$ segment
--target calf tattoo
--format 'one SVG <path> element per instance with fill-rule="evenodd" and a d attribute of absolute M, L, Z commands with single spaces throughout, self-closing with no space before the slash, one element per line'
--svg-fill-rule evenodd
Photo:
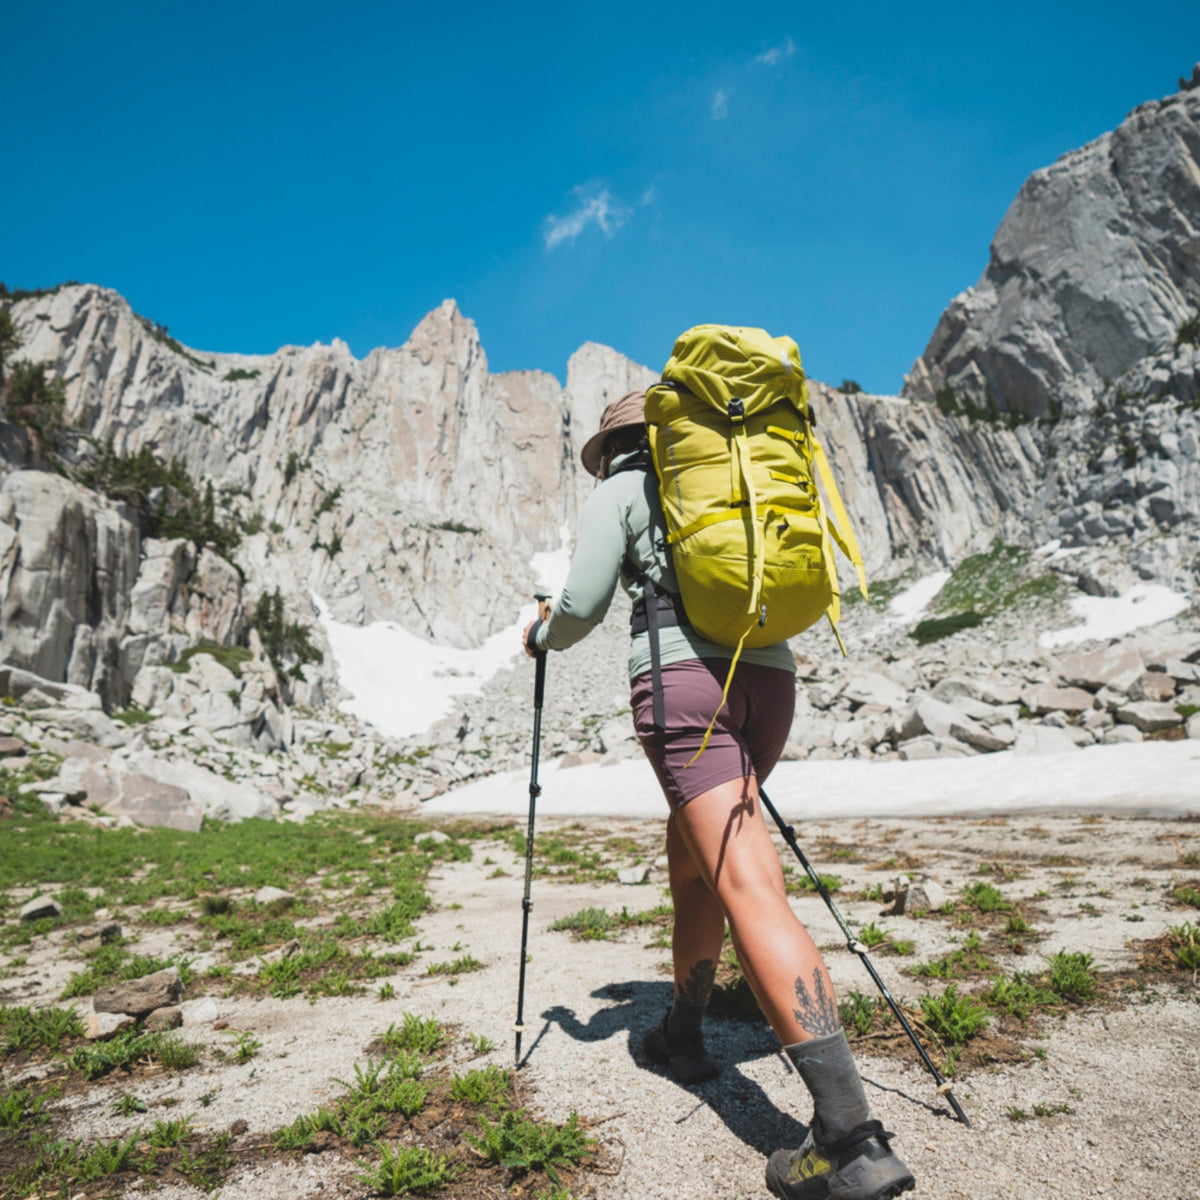
<path fill-rule="evenodd" d="M 794 986 L 796 999 L 799 1007 L 793 1010 L 793 1016 L 800 1026 L 814 1036 L 823 1036 L 837 1033 L 841 1026 L 833 995 L 826 986 L 825 977 L 820 968 L 814 968 L 812 974 L 812 988 L 807 987 L 801 977 L 797 976 Z"/>
<path fill-rule="evenodd" d="M 686 981 L 677 988 L 677 995 L 686 1003 L 697 1006 L 706 1005 L 709 1001 L 715 981 L 716 967 L 714 960 L 705 958 L 698 961 L 691 967 Z"/>

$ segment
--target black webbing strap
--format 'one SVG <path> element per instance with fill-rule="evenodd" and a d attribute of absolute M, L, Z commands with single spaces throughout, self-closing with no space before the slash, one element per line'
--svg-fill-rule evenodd
<path fill-rule="evenodd" d="M 631 636 L 636 636 L 643 632 L 648 632 L 651 661 L 652 687 L 652 716 L 655 730 L 665 732 L 665 708 L 662 684 L 659 632 L 660 628 L 687 624 L 679 595 L 660 589 L 646 574 L 634 576 L 643 587 L 643 597 L 633 608 L 630 621 Z"/>

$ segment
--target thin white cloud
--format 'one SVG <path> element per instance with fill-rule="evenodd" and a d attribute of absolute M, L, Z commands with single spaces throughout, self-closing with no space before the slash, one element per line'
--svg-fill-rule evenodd
<path fill-rule="evenodd" d="M 781 45 L 771 47 L 755 57 L 752 61 L 752 65 L 758 65 L 773 66 L 794 56 L 797 48 L 789 35 Z"/>
<path fill-rule="evenodd" d="M 711 115 L 714 120 L 722 120 L 728 117 L 728 104 L 730 93 L 729 89 L 721 88 L 715 92 L 712 100 L 711 109 Z"/>
<path fill-rule="evenodd" d="M 574 210 L 564 215 L 549 214 L 542 223 L 545 248 L 549 251 L 564 243 L 572 244 L 589 225 L 595 225 L 608 238 L 627 221 L 631 213 L 607 188 L 594 183 L 578 186 L 572 190 L 578 201 Z"/>
<path fill-rule="evenodd" d="M 641 207 L 649 206 L 655 203 L 658 197 L 657 182 L 655 181 L 648 185 L 641 195 L 638 202 Z"/>

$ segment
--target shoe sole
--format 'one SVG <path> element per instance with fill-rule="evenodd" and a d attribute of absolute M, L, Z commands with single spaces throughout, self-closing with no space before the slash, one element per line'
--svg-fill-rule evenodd
<path fill-rule="evenodd" d="M 915 1177 L 910 1175 L 905 1179 L 898 1180 L 868 1197 L 861 1198 L 861 1200 L 893 1200 L 906 1192 L 913 1190 L 916 1184 Z M 769 1173 L 766 1180 L 768 1190 L 782 1200 L 789 1200 L 787 1191 L 783 1190 L 787 1185 L 781 1182 L 777 1183 L 777 1179 Z"/>

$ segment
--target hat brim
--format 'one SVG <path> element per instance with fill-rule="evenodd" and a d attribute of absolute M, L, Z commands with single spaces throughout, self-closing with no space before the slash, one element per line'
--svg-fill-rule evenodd
<path fill-rule="evenodd" d="M 604 440 L 610 435 L 624 430 L 638 428 L 644 426 L 644 422 L 632 422 L 624 425 L 602 430 L 592 435 L 584 445 L 580 454 L 582 465 L 589 474 L 598 479 L 602 465 Z"/>

